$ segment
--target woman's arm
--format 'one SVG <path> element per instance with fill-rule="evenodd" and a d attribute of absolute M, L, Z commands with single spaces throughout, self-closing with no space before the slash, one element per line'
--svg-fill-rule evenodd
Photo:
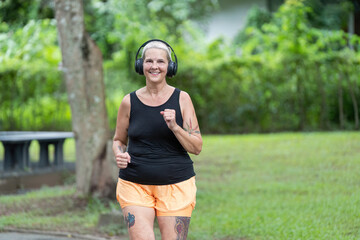
<path fill-rule="evenodd" d="M 174 109 L 166 109 L 161 112 L 168 126 L 173 132 L 183 147 L 190 153 L 198 155 L 201 152 L 203 143 L 194 107 L 190 97 L 186 92 L 181 91 L 180 96 L 180 106 L 182 114 L 183 120 L 183 126 L 179 126 L 176 122 L 175 118 L 176 114 Z"/>
<path fill-rule="evenodd" d="M 130 156 L 126 151 L 126 147 L 128 136 L 128 132 L 130 113 L 130 96 L 128 93 L 123 99 L 120 105 L 118 112 L 116 127 L 115 134 L 113 140 L 113 150 L 117 164 L 117 166 L 121 169 L 126 168 L 131 159 L 130 160 Z"/>

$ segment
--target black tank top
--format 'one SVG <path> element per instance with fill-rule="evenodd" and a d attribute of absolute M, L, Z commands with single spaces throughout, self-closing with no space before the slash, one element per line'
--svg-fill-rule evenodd
<path fill-rule="evenodd" d="M 184 126 L 179 103 L 180 90 L 176 88 L 167 102 L 159 106 L 147 106 L 139 100 L 135 92 L 130 93 L 131 106 L 128 133 L 129 142 L 128 143 L 128 152 L 131 157 L 131 162 L 128 167 L 119 171 L 119 176 L 121 179 L 141 184 L 152 185 L 161 185 L 174 184 L 188 179 L 194 176 L 193 162 L 186 151 L 166 124 L 163 116 L 159 113 L 165 109 L 175 109 L 176 113 L 176 121 L 179 126 Z"/>

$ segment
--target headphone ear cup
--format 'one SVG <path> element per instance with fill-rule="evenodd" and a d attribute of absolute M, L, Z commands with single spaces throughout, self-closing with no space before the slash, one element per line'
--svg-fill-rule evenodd
<path fill-rule="evenodd" d="M 177 64 L 175 62 L 171 61 L 170 61 L 168 65 L 167 74 L 168 77 L 172 77 L 175 76 L 175 75 L 177 71 Z"/>
<path fill-rule="evenodd" d="M 141 57 L 139 60 L 138 58 L 135 62 L 135 70 L 138 74 L 143 75 L 144 75 L 143 70 L 143 60 Z"/>

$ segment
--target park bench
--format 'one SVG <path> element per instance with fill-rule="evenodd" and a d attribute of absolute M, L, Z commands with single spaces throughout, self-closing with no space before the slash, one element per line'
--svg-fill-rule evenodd
<path fill-rule="evenodd" d="M 50 166 L 49 155 L 49 145 L 54 145 L 54 160 L 53 165 L 57 166 L 61 166 L 64 162 L 63 155 L 63 147 L 64 141 L 68 138 L 73 138 L 74 136 L 72 132 L 42 132 L 20 131 L 4 131 L 0 133 L 0 140 L 4 147 L 4 152 L 3 171 L 22 170 L 30 168 L 29 149 L 30 144 L 33 140 L 37 140 L 40 146 L 39 163 L 39 168 Z"/>

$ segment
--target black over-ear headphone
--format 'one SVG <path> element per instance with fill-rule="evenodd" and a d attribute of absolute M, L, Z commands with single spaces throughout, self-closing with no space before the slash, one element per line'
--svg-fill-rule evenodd
<path fill-rule="evenodd" d="M 148 41 L 147 41 L 141 45 L 136 54 L 135 65 L 135 70 L 138 74 L 142 75 L 144 74 L 143 69 L 143 58 L 138 59 L 138 55 L 142 47 L 143 47 L 150 42 L 154 41 L 158 41 L 163 43 L 171 49 L 173 53 L 175 58 L 175 62 L 174 62 L 170 60 L 168 64 L 167 75 L 167 77 L 172 77 L 176 75 L 177 69 L 178 64 L 176 55 L 172 47 L 166 42 L 162 40 L 158 39 L 153 39 Z"/>

